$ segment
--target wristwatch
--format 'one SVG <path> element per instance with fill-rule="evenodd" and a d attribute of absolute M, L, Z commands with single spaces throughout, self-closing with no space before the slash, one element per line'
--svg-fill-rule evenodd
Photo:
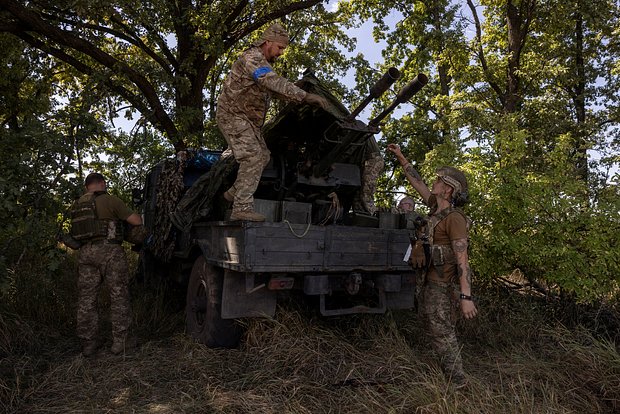
<path fill-rule="evenodd" d="M 459 299 L 464 300 L 474 301 L 472 295 L 466 295 L 460 292 Z"/>

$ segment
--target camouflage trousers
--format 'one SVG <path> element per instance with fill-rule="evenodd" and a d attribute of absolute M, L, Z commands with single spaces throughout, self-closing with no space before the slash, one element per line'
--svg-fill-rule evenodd
<path fill-rule="evenodd" d="M 124 340 L 131 323 L 131 310 L 129 290 L 128 264 L 125 252 L 122 246 L 118 244 L 93 244 L 87 243 L 79 249 L 78 270 L 79 274 L 78 281 L 77 336 L 86 342 L 96 340 L 98 333 L 99 317 L 97 309 L 98 296 L 102 283 L 106 283 L 110 293 L 110 317 L 112 328 L 112 335 L 114 340 Z"/>
<path fill-rule="evenodd" d="M 459 308 L 458 293 L 460 289 L 458 285 L 450 283 L 445 283 L 426 280 L 419 295 L 419 314 L 424 325 L 425 331 L 430 340 L 432 348 L 439 356 L 442 369 L 446 375 L 456 380 L 464 377 L 460 348 L 456 335 L 456 324 Z"/>
<path fill-rule="evenodd" d="M 250 211 L 254 209 L 254 194 L 257 188 L 263 171 L 270 159 L 270 153 L 262 136 L 260 129 L 244 118 L 224 113 L 218 112 L 216 117 L 219 128 L 225 138 L 230 149 L 239 165 L 236 181 L 227 192 L 234 197 L 233 212 Z"/>
<path fill-rule="evenodd" d="M 364 163 L 361 181 L 361 187 L 359 199 L 355 202 L 354 209 L 358 211 L 362 211 L 364 210 L 371 214 L 375 213 L 377 209 L 374 202 L 374 196 L 377 186 L 377 181 L 384 167 L 384 160 L 380 153 L 376 152 L 370 154 Z"/>

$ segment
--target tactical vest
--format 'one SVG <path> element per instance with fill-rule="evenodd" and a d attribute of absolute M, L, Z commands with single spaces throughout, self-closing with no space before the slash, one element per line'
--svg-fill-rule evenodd
<path fill-rule="evenodd" d="M 425 272 L 429 270 L 431 263 L 435 268 L 440 278 L 444 276 L 444 266 L 456 266 L 457 263 L 455 255 L 451 245 L 434 245 L 434 239 L 435 227 L 450 214 L 456 212 L 460 214 L 465 218 L 467 231 L 469 232 L 472 222 L 464 213 L 461 209 L 459 209 L 451 206 L 429 217 L 426 226 L 417 232 L 416 241 L 412 240 L 413 248 L 413 252 L 412 256 L 416 256 L 418 260 L 411 264 L 421 269 Z M 423 251 L 424 260 L 419 260 L 420 252 L 416 255 L 416 250 Z"/>
<path fill-rule="evenodd" d="M 72 225 L 71 226 L 71 236 L 75 239 L 82 242 L 90 242 L 94 241 L 105 240 L 110 243 L 120 244 L 123 240 L 123 224 L 120 220 L 100 219 L 98 218 L 95 199 L 106 192 L 95 192 L 92 196 L 82 201 L 77 200 L 72 207 L 71 212 Z"/>

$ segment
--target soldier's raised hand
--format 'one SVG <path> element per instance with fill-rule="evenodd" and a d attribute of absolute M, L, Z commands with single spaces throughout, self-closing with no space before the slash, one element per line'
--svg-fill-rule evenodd
<path fill-rule="evenodd" d="M 310 93 L 307 93 L 305 99 L 304 97 L 304 102 L 305 102 L 312 105 L 320 107 L 325 110 L 327 110 L 329 105 L 328 101 L 323 97 L 319 95 Z"/>
<path fill-rule="evenodd" d="M 398 144 L 391 143 L 387 145 L 387 150 L 395 154 L 396 156 L 401 155 L 402 155 L 402 153 Z"/>

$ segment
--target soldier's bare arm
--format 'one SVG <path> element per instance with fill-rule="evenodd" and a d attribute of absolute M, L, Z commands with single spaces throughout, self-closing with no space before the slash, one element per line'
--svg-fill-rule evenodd
<path fill-rule="evenodd" d="M 141 216 L 135 213 L 132 213 L 126 220 L 127 222 L 132 225 L 141 225 L 142 223 L 142 221 Z"/>
<path fill-rule="evenodd" d="M 472 292 L 472 273 L 468 261 L 468 244 L 467 239 L 457 239 L 452 241 L 452 248 L 456 257 L 458 276 L 461 294 L 471 298 Z M 474 318 L 477 314 L 477 309 L 474 302 L 470 299 L 465 298 L 460 300 L 461 310 L 465 318 L 468 319 Z"/>
<path fill-rule="evenodd" d="M 394 153 L 397 159 L 403 168 L 407 179 L 414 188 L 420 195 L 425 203 L 427 203 L 431 193 L 427 185 L 423 182 L 422 178 L 415 168 L 409 163 L 402 153 L 399 146 L 396 144 L 388 144 L 387 148 L 390 152 Z"/>

